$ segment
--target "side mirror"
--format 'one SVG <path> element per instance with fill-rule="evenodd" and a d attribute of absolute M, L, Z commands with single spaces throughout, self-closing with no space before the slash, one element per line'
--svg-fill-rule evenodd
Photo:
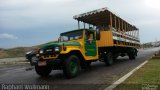
<path fill-rule="evenodd" d="M 100 40 L 100 30 L 98 28 L 96 31 L 96 40 Z"/>

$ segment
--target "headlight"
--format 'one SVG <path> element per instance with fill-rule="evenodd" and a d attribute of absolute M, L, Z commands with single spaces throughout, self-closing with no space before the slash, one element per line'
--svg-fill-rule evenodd
<path fill-rule="evenodd" d="M 43 49 L 42 51 L 41 49 L 39 53 L 42 54 L 43 53 Z"/>
<path fill-rule="evenodd" d="M 60 51 L 60 47 L 55 47 L 55 52 L 56 52 Z"/>

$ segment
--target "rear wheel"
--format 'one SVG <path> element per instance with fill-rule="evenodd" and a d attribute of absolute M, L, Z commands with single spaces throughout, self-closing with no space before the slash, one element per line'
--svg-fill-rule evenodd
<path fill-rule="evenodd" d="M 137 51 L 134 49 L 132 49 L 128 54 L 130 60 L 135 60 L 137 55 Z"/>
<path fill-rule="evenodd" d="M 113 57 L 111 52 L 110 52 L 106 54 L 105 53 L 104 60 L 106 65 L 109 66 L 113 64 Z"/>
<path fill-rule="evenodd" d="M 73 55 L 69 56 L 66 60 L 65 58 L 63 70 L 64 74 L 67 78 L 72 78 L 78 75 L 78 74 L 80 70 L 79 58 L 77 56 Z"/>
<path fill-rule="evenodd" d="M 136 58 L 135 54 L 133 53 L 129 53 L 128 55 L 130 60 L 135 60 Z"/>
<path fill-rule="evenodd" d="M 35 68 L 36 73 L 41 76 L 43 77 L 47 76 L 51 73 L 51 69 L 52 70 L 50 66 L 40 66 L 36 65 Z"/>

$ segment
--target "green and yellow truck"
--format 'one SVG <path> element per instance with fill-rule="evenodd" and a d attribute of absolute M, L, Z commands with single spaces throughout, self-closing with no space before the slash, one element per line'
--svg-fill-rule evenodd
<path fill-rule="evenodd" d="M 105 63 L 107 65 L 112 65 L 118 56 L 129 56 L 129 59 L 133 60 L 136 58 L 137 54 L 137 50 L 140 46 L 139 35 L 139 30 L 135 26 L 130 24 L 124 20 L 114 14 L 106 8 L 103 8 L 74 16 L 73 18 L 78 21 L 78 29 L 62 33 L 61 33 L 57 43 L 53 43 L 47 44 L 41 47 L 38 52 L 37 55 L 37 59 L 35 65 L 35 71 L 41 76 L 47 76 L 53 70 L 63 70 L 64 75 L 69 78 L 73 78 L 73 77 L 77 76 L 81 69 L 85 69 L 90 66 L 91 62 L 101 61 Z"/>

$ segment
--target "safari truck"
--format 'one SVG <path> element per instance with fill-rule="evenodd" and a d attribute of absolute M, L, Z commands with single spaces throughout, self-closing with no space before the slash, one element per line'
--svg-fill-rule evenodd
<path fill-rule="evenodd" d="M 90 66 L 92 62 L 100 61 L 105 63 L 105 64 L 109 66 L 112 65 L 118 56 L 127 56 L 132 60 L 136 59 L 137 54 L 137 50 L 140 46 L 139 35 L 139 30 L 133 25 L 132 25 L 118 16 L 114 14 L 106 8 L 103 8 L 74 16 L 73 18 L 78 21 L 78 29 L 66 32 L 61 33 L 57 43 L 52 43 L 45 45 L 40 48 L 38 53 L 37 56 L 38 57 L 35 66 L 35 71 L 41 76 L 47 76 L 53 70 L 63 70 L 64 75 L 69 78 L 73 78 L 73 77 L 77 76 L 81 69 L 85 69 Z"/>

